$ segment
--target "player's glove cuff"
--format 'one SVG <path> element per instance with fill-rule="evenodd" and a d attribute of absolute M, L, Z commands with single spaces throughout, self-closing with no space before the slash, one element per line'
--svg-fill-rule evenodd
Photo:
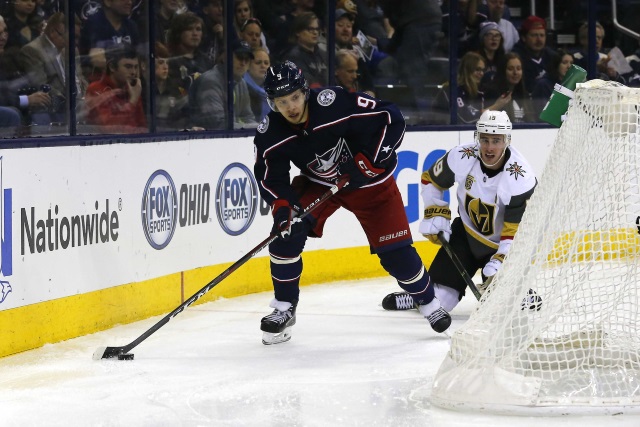
<path fill-rule="evenodd" d="M 441 206 L 433 205 L 425 208 L 424 213 L 424 219 L 429 219 L 433 218 L 437 216 L 443 217 L 450 221 L 451 217 L 451 211 L 448 206 Z"/>
<path fill-rule="evenodd" d="M 379 166 L 377 166 L 364 154 L 361 152 L 355 155 L 354 158 L 355 163 L 359 171 L 368 178 L 372 179 L 385 172 L 385 169 Z"/>
<path fill-rule="evenodd" d="M 488 263 L 485 266 L 482 271 L 482 274 L 486 277 L 491 277 L 495 275 L 500 269 L 502 266 L 502 261 L 496 258 L 492 257 Z"/>
<path fill-rule="evenodd" d="M 494 260 L 496 260 L 502 263 L 503 263 L 506 256 L 505 254 L 497 253 L 493 255 L 491 259 Z"/>
<path fill-rule="evenodd" d="M 367 184 L 381 174 L 385 172 L 386 169 L 373 163 L 365 153 L 358 153 L 353 157 L 338 165 L 338 173 L 339 177 L 348 179 L 348 184 L 351 189 L 359 188 Z"/>

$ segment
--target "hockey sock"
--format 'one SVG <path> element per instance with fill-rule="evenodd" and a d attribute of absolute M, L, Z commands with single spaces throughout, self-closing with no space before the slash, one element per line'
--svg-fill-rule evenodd
<path fill-rule="evenodd" d="M 299 300 L 299 282 L 303 267 L 302 257 L 298 256 L 294 258 L 280 258 L 271 254 L 271 260 L 270 265 L 275 298 L 279 301 L 291 302 Z"/>
<path fill-rule="evenodd" d="M 381 264 L 386 271 L 396 279 L 400 287 L 410 294 L 416 303 L 420 305 L 426 304 L 433 300 L 434 296 L 434 290 L 430 283 L 429 275 L 414 247 L 412 246 L 403 246 L 403 247 L 387 252 L 378 253 Z"/>

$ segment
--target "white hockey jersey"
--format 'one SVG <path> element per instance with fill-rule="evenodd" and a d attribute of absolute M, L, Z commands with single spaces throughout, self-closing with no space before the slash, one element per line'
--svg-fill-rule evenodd
<path fill-rule="evenodd" d="M 492 171 L 482 166 L 479 156 L 479 147 L 474 143 L 454 147 L 422 174 L 422 185 L 434 185 L 440 192 L 450 188 L 457 182 L 458 213 L 464 225 L 472 251 L 478 255 L 496 252 L 501 239 L 513 238 L 524 213 L 527 201 L 533 193 L 537 180 L 532 168 L 524 157 L 513 147 L 509 146 L 504 154 L 507 158 L 502 170 Z"/>

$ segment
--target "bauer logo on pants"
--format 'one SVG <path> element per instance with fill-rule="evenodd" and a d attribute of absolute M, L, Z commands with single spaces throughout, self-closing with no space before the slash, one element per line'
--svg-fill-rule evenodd
<path fill-rule="evenodd" d="M 254 219 L 258 204 L 258 197 L 257 184 L 252 173 L 245 165 L 238 163 L 232 163 L 224 169 L 218 181 L 216 192 L 216 209 L 218 220 L 223 230 L 228 234 L 234 236 L 239 235 L 248 229 Z"/>
<path fill-rule="evenodd" d="M 155 249 L 161 250 L 168 245 L 173 236 L 178 218 L 178 204 L 176 188 L 170 175 L 165 170 L 157 170 L 152 175 L 147 182 L 144 191 L 141 208 L 143 229 L 148 242 Z"/>

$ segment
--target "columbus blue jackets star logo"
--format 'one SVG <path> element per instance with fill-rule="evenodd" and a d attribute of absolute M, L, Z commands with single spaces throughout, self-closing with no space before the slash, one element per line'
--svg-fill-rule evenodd
<path fill-rule="evenodd" d="M 523 177 L 526 172 L 521 165 L 518 165 L 517 162 L 513 162 L 515 163 L 510 163 L 508 167 L 504 170 L 510 172 L 510 176 L 515 176 L 513 177 L 517 180 L 519 176 Z"/>
<path fill-rule="evenodd" d="M 331 105 L 334 101 L 336 97 L 336 94 L 333 90 L 329 89 L 325 89 L 319 93 L 317 99 L 319 104 L 323 106 L 327 106 Z"/>
<path fill-rule="evenodd" d="M 307 164 L 308 169 L 317 176 L 326 180 L 330 180 L 337 177 L 337 168 L 340 163 L 348 158 L 352 157 L 348 147 L 344 138 L 341 137 L 337 145 L 324 153 L 319 155 L 317 153 L 315 160 Z"/>
<path fill-rule="evenodd" d="M 267 131 L 269 124 L 269 117 L 267 116 L 265 116 L 261 122 L 259 124 L 257 128 L 257 131 L 260 133 L 264 133 Z"/>
<path fill-rule="evenodd" d="M 462 155 L 461 159 L 468 158 L 472 158 L 476 157 L 476 152 L 474 148 L 472 147 L 466 147 L 464 148 L 463 148 L 459 151 Z"/>

